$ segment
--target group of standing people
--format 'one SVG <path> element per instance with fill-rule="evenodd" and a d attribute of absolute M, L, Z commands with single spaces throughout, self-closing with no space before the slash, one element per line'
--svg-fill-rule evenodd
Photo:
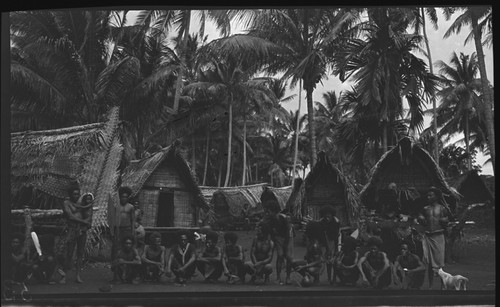
<path fill-rule="evenodd" d="M 333 206 L 327 205 L 320 208 L 320 220 L 309 222 L 306 228 L 307 246 L 303 259 L 294 259 L 294 230 L 288 216 L 282 213 L 277 201 L 268 201 L 263 204 L 264 216 L 256 228 L 256 233 L 250 249 L 250 259 L 246 261 L 243 247 L 238 244 L 238 235 L 232 231 L 224 233 L 224 243 L 221 249 L 217 244 L 220 235 L 209 227 L 203 227 L 198 235 L 201 243 L 196 244 L 192 239 L 192 233 L 183 230 L 176 235 L 177 241 L 168 254 L 163 244 L 161 233 L 155 232 L 150 233 L 148 245 L 144 243 L 145 231 L 140 224 L 141 210 L 130 203 L 131 190 L 125 187 L 119 189 L 120 204 L 110 214 L 110 226 L 113 240 L 111 269 L 113 273 L 112 283 L 130 282 L 136 284 L 142 280 L 163 282 L 172 277 L 176 285 L 184 286 L 198 271 L 207 283 L 216 282 L 223 274 L 229 284 L 244 283 L 247 275 L 254 284 L 262 284 L 268 282 L 275 268 L 276 283 L 290 285 L 292 273 L 301 275 L 300 285 L 307 286 L 317 284 L 325 268 L 329 283 L 355 286 L 360 278 L 362 283 L 380 289 L 388 286 L 392 283 L 399 284 L 406 288 L 421 288 L 424 278 L 424 270 L 428 270 L 430 287 L 437 270 L 444 266 L 444 228 L 448 220 L 447 209 L 439 203 L 440 190 L 433 188 L 427 194 L 428 204 L 416 220 L 425 228 L 423 243 L 423 259 L 411 252 L 408 243 L 401 244 L 399 254 L 392 263 L 382 249 L 383 241 L 375 236 L 368 239 L 366 252 L 360 256 L 359 240 L 346 235 L 339 246 L 340 226 Z M 54 283 L 52 276 L 56 270 L 61 276 L 59 283 L 66 283 L 66 274 L 71 267 L 76 247 L 76 282 L 82 283 L 81 271 L 87 232 L 92 224 L 92 209 L 93 195 L 89 193 L 81 195 L 78 187 L 72 187 L 63 205 L 63 211 L 67 219 L 67 227 L 59 245 L 64 247 L 62 252 L 51 247 L 52 238 L 41 255 L 29 258 L 22 236 L 14 236 L 12 240 L 12 275 L 15 280 L 22 280 L 34 274 L 44 282 Z M 285 271 L 285 280 L 281 279 L 283 267 Z M 274 269 L 272 264 L 275 252 L 276 259 Z"/>

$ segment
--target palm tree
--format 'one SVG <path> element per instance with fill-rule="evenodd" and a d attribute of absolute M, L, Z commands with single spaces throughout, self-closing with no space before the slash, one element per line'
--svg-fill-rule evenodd
<path fill-rule="evenodd" d="M 474 6 L 470 7 L 458 8 L 457 10 L 463 12 L 454 21 L 450 27 L 445 33 L 444 37 L 447 38 L 453 33 L 459 33 L 463 26 L 470 26 L 471 31 L 465 42 L 466 43 L 472 39 L 474 40 L 481 79 L 482 91 L 485 97 L 484 102 L 486 105 L 487 112 L 485 112 L 488 138 L 488 142 L 493 169 L 494 172 L 495 168 L 495 136 L 493 112 L 493 92 L 488 80 L 486 70 L 483 47 L 482 36 L 484 33 L 488 33 L 492 28 L 487 25 L 491 24 L 491 20 L 492 16 L 491 7 Z M 451 14 L 446 14 L 447 19 L 451 18 Z"/>
<path fill-rule="evenodd" d="M 328 152 L 335 149 L 334 144 L 332 139 L 332 135 L 333 131 L 340 121 L 343 113 L 338 103 L 337 95 L 336 95 L 335 91 L 328 91 L 322 94 L 324 103 L 315 102 L 316 108 L 315 115 L 316 113 L 315 123 L 318 128 L 317 136 L 318 140 L 318 145 L 320 150 Z"/>
<path fill-rule="evenodd" d="M 480 118 L 484 112 L 480 112 L 482 102 L 479 95 L 481 88 L 481 80 L 476 78 L 477 73 L 479 68 L 475 52 L 470 56 L 461 53 L 460 57 L 453 53 L 449 65 L 439 60 L 436 65 L 439 67 L 442 78 L 443 89 L 438 92 L 438 95 L 442 97 L 443 101 L 438 110 L 438 116 L 437 120 L 442 128 L 439 134 L 452 135 L 461 130 L 464 134 L 466 154 L 469 156 L 468 166 L 471 171 L 472 165 L 470 158 L 470 147 L 469 136 L 470 138 L 469 120 L 472 113 L 478 114 Z"/>
<path fill-rule="evenodd" d="M 339 9 L 271 9 L 255 12 L 250 26 L 249 35 L 264 38 L 282 47 L 283 51 L 269 58 L 269 64 L 266 69 L 271 73 L 284 72 L 284 79 L 292 78 L 292 87 L 301 79 L 306 93 L 310 128 L 309 133 L 311 141 L 311 165 L 315 165 L 316 157 L 316 136 L 314 122 L 313 93 L 316 84 L 326 77 L 328 66 L 332 64 L 330 60 L 335 46 L 335 41 L 339 39 L 341 34 L 357 16 L 353 10 Z"/>
<path fill-rule="evenodd" d="M 345 45 L 343 52 L 338 53 L 335 72 L 339 74 L 342 81 L 346 80 L 351 77 L 355 83 L 354 87 L 362 106 L 358 111 L 368 112 L 368 116 L 375 116 L 382 131 L 381 135 L 383 152 L 387 151 L 388 147 L 389 127 L 393 126 L 396 119 L 406 117 L 403 108 L 403 96 L 410 106 L 407 115 L 411 129 L 421 129 L 423 124 L 423 113 L 422 108 L 426 97 L 432 96 L 436 85 L 434 76 L 428 73 L 425 63 L 411 53 L 417 47 L 421 39 L 419 35 L 405 33 L 410 21 L 402 10 L 395 8 L 373 8 L 368 11 L 369 20 L 358 25 L 359 30 L 365 35 L 365 39 L 351 39 Z"/>
<path fill-rule="evenodd" d="M 118 12 L 106 11 L 62 10 L 60 11 L 20 11 L 11 13 L 11 101 L 13 124 L 21 124 L 14 129 L 48 129 L 95 122 L 99 120 L 99 115 L 104 114 L 110 105 L 119 105 L 124 97 L 125 89 L 136 82 L 139 65 L 135 59 L 129 58 L 115 64 L 113 69 L 106 69 L 107 47 L 110 31 L 110 19 Z M 27 125 L 22 125 L 17 118 L 27 118 Z"/>

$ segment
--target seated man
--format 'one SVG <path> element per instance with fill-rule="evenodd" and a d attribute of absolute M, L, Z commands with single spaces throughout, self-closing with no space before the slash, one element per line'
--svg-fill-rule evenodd
<path fill-rule="evenodd" d="M 256 229 L 256 236 L 253 240 L 250 252 L 250 257 L 251 261 L 245 263 L 245 272 L 252 276 L 250 280 L 257 284 L 261 284 L 269 281 L 269 277 L 273 270 L 272 269 L 271 261 L 272 261 L 274 250 L 274 244 L 267 232 L 262 230 L 263 225 L 259 225 Z"/>
<path fill-rule="evenodd" d="M 198 269 L 207 282 L 214 282 L 219 279 L 222 274 L 222 263 L 221 256 L 222 254 L 218 246 L 216 246 L 218 239 L 218 235 L 215 231 L 209 230 L 205 232 L 205 245 L 200 252 L 196 264 Z"/>
<path fill-rule="evenodd" d="M 311 231 L 317 235 L 309 235 L 309 243 L 307 247 L 306 253 L 304 256 L 304 260 L 297 260 L 292 263 L 292 269 L 297 272 L 305 279 L 310 279 L 312 276 L 314 284 L 319 284 L 319 277 L 323 269 L 324 261 L 324 253 L 318 239 L 319 233 L 314 231 Z M 309 226 L 315 225 L 319 226 L 319 224 L 313 224 Z"/>
<path fill-rule="evenodd" d="M 223 252 L 222 262 L 224 273 L 228 278 L 227 281 L 228 283 L 233 284 L 237 282 L 244 282 L 245 275 L 244 264 L 244 257 L 243 250 L 241 246 L 237 244 L 238 237 L 236 233 L 232 232 L 228 232 L 224 234 L 225 246 Z"/>
<path fill-rule="evenodd" d="M 160 281 L 160 278 L 165 271 L 164 269 L 165 261 L 165 255 L 166 251 L 165 247 L 161 245 L 161 234 L 158 232 L 152 232 L 149 238 L 151 245 L 145 245 L 142 254 L 142 261 L 143 271 L 145 274 L 144 278 L 147 280 L 156 281 L 156 282 Z"/>
<path fill-rule="evenodd" d="M 425 266 L 418 256 L 410 252 L 407 244 L 403 243 L 405 244 L 401 244 L 401 254 L 397 256 L 396 260 L 393 267 L 393 278 L 396 283 L 402 284 L 402 289 L 419 289 L 423 285 L 425 272 Z"/>
<path fill-rule="evenodd" d="M 357 267 L 358 259 L 359 255 L 356 249 L 357 245 L 356 239 L 350 236 L 347 236 L 342 243 L 341 251 L 337 254 L 334 260 L 334 272 L 333 281 L 336 282 L 336 277 L 338 277 L 340 285 L 350 285 L 355 286 L 357 281 L 359 278 L 359 272 Z"/>
<path fill-rule="evenodd" d="M 390 266 L 389 260 L 384 252 L 380 251 L 380 247 L 382 246 L 382 240 L 376 237 L 371 237 L 368 241 L 368 246 L 369 250 L 362 256 L 358 263 L 358 268 L 362 277 L 364 285 L 368 283 L 373 287 L 377 289 L 381 289 L 388 286 L 391 282 L 391 271 L 389 270 Z"/>
<path fill-rule="evenodd" d="M 114 275 L 113 281 L 118 282 L 130 282 L 134 284 L 138 284 L 139 282 L 138 278 L 141 262 L 140 256 L 135 248 L 133 248 L 133 237 L 129 236 L 125 236 L 122 243 L 122 248 L 118 250 L 116 257 L 112 263 L 111 270 L 113 271 Z"/>
<path fill-rule="evenodd" d="M 188 241 L 188 235 L 187 231 L 182 230 L 177 233 L 178 244 L 174 245 L 172 248 L 168 259 L 166 271 L 167 276 L 171 276 L 173 271 L 175 278 L 175 286 L 185 286 L 187 281 L 192 277 L 195 271 L 196 267 L 196 251 L 195 246 Z"/>
<path fill-rule="evenodd" d="M 27 256 L 27 252 L 23 245 L 24 241 L 25 242 L 23 234 L 19 233 L 13 233 L 11 241 L 11 254 L 9 259 L 9 263 L 8 267 L 10 270 L 9 278 L 16 282 L 25 282 L 28 276 L 29 268 Z"/>
<path fill-rule="evenodd" d="M 33 245 L 30 253 L 31 257 L 29 261 L 31 264 L 31 269 L 35 278 L 41 282 L 51 284 L 55 284 L 53 277 L 56 267 L 56 259 L 54 255 L 54 251 L 55 239 L 54 235 L 50 234 L 39 235 L 38 237 L 42 254 L 43 255 L 38 254 L 34 246 Z"/>

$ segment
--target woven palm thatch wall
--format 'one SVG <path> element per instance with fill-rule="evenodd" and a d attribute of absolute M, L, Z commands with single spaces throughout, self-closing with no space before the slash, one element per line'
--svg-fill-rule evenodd
<path fill-rule="evenodd" d="M 208 206 L 204 198 L 201 190 L 191 169 L 186 161 L 175 146 L 169 146 L 156 153 L 149 157 L 136 161 L 132 161 L 122 174 L 122 186 L 129 186 L 132 190 L 132 196 L 137 196 L 144 212 L 143 219 L 144 226 L 149 227 L 155 227 L 157 224 L 158 205 L 161 191 L 166 191 L 173 193 L 174 201 L 174 227 L 187 227 L 196 225 L 200 209 L 208 211 Z"/>
<path fill-rule="evenodd" d="M 292 192 L 292 186 L 282 187 L 278 188 L 269 186 L 266 186 L 264 191 L 261 197 L 261 201 L 262 203 L 269 199 L 274 200 L 275 200 L 279 203 L 281 210 L 285 210 L 287 202 Z"/>
<path fill-rule="evenodd" d="M 103 229 L 108 226 L 107 218 L 108 204 L 111 194 L 116 193 L 116 187 L 118 176 L 118 167 L 120 163 L 123 149 L 118 131 L 119 115 L 119 107 L 114 107 L 109 110 L 107 122 L 53 130 L 21 132 L 11 134 L 12 168 L 11 179 L 13 183 L 11 191 L 13 195 L 23 186 L 29 185 L 57 198 L 65 198 L 67 194 L 67 189 L 72 182 L 77 181 L 83 193 L 89 192 L 94 195 L 94 211 L 91 229 L 88 234 L 87 248 L 93 243 L 99 241 Z"/>
<path fill-rule="evenodd" d="M 217 215 L 230 215 L 234 217 L 241 217 L 245 204 L 249 205 L 249 214 L 258 213 L 262 211 L 261 195 L 264 191 L 266 183 L 252 185 L 232 187 L 219 188 L 213 195 L 211 202 Z"/>
<path fill-rule="evenodd" d="M 435 162 L 428 152 L 412 142 L 410 138 L 406 137 L 400 140 L 398 145 L 384 154 L 371 170 L 368 183 L 363 188 L 360 194 L 362 205 L 368 207 L 372 207 L 374 203 L 378 202 L 382 191 L 385 191 L 390 183 L 395 182 L 398 190 L 414 190 L 418 192 L 418 195 L 424 195 L 428 191 L 429 187 L 434 186 L 440 189 L 445 197 L 446 201 L 452 205 L 460 198 L 460 194 L 456 190 L 449 186 L 440 167 Z"/>
<path fill-rule="evenodd" d="M 486 201 L 493 202 L 494 200 L 493 195 L 482 178 L 478 174 L 477 170 L 472 170 L 456 178 L 448 179 L 449 184 L 459 192 L 463 197 L 460 201 L 467 204 L 480 203 L 485 203 Z"/>
<path fill-rule="evenodd" d="M 331 163 L 324 152 L 318 153 L 318 161 L 309 174 L 305 178 L 303 186 L 302 213 L 310 216 L 314 219 L 319 219 L 319 210 L 322 205 L 332 205 L 336 210 L 336 215 L 342 226 L 353 226 L 358 224 L 359 220 L 359 198 L 358 194 L 350 180 L 338 169 Z"/>

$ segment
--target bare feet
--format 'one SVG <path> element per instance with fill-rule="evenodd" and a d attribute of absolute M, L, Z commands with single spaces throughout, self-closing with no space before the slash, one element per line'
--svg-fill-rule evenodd
<path fill-rule="evenodd" d="M 64 276 L 57 282 L 60 284 L 66 284 L 66 277 Z"/>
<path fill-rule="evenodd" d="M 83 283 L 83 281 L 78 273 L 76 276 L 76 282 L 79 283 Z"/>

